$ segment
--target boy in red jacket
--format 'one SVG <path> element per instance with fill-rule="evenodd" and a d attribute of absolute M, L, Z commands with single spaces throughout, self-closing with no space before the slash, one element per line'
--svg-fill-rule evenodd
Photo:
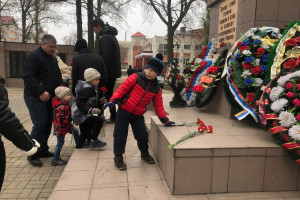
<path fill-rule="evenodd" d="M 71 101 L 71 90 L 67 87 L 60 86 L 55 89 L 55 95 L 56 95 L 52 100 L 53 113 L 54 117 L 53 121 L 54 127 L 54 131 L 57 137 L 57 144 L 54 151 L 53 159 L 51 163 L 52 166 L 66 165 L 68 163 L 60 158 L 60 153 L 65 141 L 65 135 L 68 133 L 72 133 L 73 130 L 73 132 L 76 145 L 77 145 L 79 138 L 79 136 L 78 129 L 74 128 L 71 122 L 72 121 L 71 114 L 70 99 Z"/>
<path fill-rule="evenodd" d="M 146 107 L 152 99 L 155 111 L 161 122 L 165 124 L 165 126 L 174 126 L 176 123 L 169 120 L 164 109 L 162 97 L 161 93 L 161 89 L 157 80 L 157 76 L 161 74 L 163 67 L 163 56 L 157 53 L 156 57 L 152 57 L 147 63 L 145 71 L 130 75 L 115 92 L 109 101 L 104 107 L 104 109 L 114 107 L 116 103 L 120 101 L 120 105 L 117 112 L 114 130 L 114 155 L 115 153 L 114 161 L 117 168 L 121 170 L 127 169 L 123 159 L 123 155 L 125 151 L 125 147 L 128 134 L 128 125 L 131 124 L 134 136 L 137 141 L 138 147 L 141 152 L 141 159 L 150 164 L 154 164 L 155 162 L 153 158 L 149 155 L 148 148 L 148 131 L 147 133 L 143 114 L 147 111 Z"/>

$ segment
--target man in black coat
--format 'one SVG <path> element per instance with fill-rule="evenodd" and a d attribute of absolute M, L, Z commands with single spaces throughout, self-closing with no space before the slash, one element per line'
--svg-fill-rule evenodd
<path fill-rule="evenodd" d="M 101 56 L 91 53 L 89 49 L 87 48 L 87 44 L 86 40 L 82 39 L 80 39 L 76 42 L 74 50 L 79 54 L 73 58 L 72 63 L 72 92 L 74 96 L 76 96 L 75 92 L 75 88 L 78 80 L 85 80 L 84 78 L 84 74 L 85 70 L 89 68 L 93 68 L 97 70 L 101 75 L 100 83 L 99 83 L 98 87 L 99 97 L 102 97 L 100 89 L 102 87 L 106 87 L 107 81 L 107 73 L 105 65 L 103 60 Z"/>
<path fill-rule="evenodd" d="M 5 79 L 0 76 L 0 192 L 1 190 L 4 178 L 6 165 L 6 158 L 5 151 L 3 143 L 1 139 L 1 135 L 2 135 L 9 140 L 13 142 L 14 145 L 23 150 L 25 155 L 31 155 L 37 152 L 39 146 L 38 142 L 32 139 L 18 119 L 8 106 L 9 104 L 8 96 L 7 91 L 5 87 Z"/>
<path fill-rule="evenodd" d="M 28 161 L 34 166 L 42 166 L 42 161 L 38 158 L 47 157 L 52 157 L 53 153 L 48 151 L 49 147 L 47 143 L 51 130 L 53 117 L 52 102 L 52 98 L 55 95 L 54 90 L 63 83 L 61 73 L 58 65 L 57 60 L 53 54 L 56 49 L 56 40 L 54 36 L 47 34 L 43 36 L 40 47 L 27 56 L 24 65 L 24 72 L 23 76 L 24 82 L 24 99 L 30 115 L 33 125 L 31 135 L 31 137 L 35 139 L 40 143 L 41 147 L 37 153 L 28 157 Z"/>
<path fill-rule="evenodd" d="M 92 26 L 93 30 L 99 38 L 99 53 L 103 58 L 107 70 L 108 76 L 107 88 L 106 99 L 108 100 L 110 99 L 113 93 L 114 86 L 117 78 L 121 77 L 121 70 L 120 53 L 120 49 L 119 44 L 116 38 L 116 36 L 118 33 L 117 29 L 104 23 L 101 19 L 96 19 L 92 22 Z M 116 113 L 116 108 L 114 107 L 110 109 L 111 116 L 109 121 L 113 122 L 115 121 Z"/>

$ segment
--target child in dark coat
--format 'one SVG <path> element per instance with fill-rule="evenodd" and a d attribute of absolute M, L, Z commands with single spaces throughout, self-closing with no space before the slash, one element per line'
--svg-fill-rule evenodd
<path fill-rule="evenodd" d="M 99 83 L 101 75 L 96 69 L 92 68 L 85 69 L 84 75 L 85 81 L 78 80 L 75 88 L 76 96 L 75 100 L 72 106 L 72 113 L 73 119 L 76 125 L 79 125 L 80 131 L 81 133 L 77 147 L 78 148 L 82 148 L 87 138 L 91 138 L 89 148 L 101 148 L 106 146 L 106 142 L 103 142 L 98 139 L 98 137 L 104 121 L 101 117 L 94 115 L 101 114 L 100 106 L 100 102 L 98 102 L 98 92 L 97 87 Z"/>
<path fill-rule="evenodd" d="M 55 89 L 55 95 L 56 95 L 52 100 L 53 113 L 54 117 L 53 121 L 54 127 L 54 133 L 56 134 L 57 138 L 57 144 L 55 148 L 54 153 L 53 159 L 51 163 L 52 166 L 65 165 L 68 163 L 60 158 L 60 153 L 62 148 L 64 144 L 65 138 L 66 133 L 73 133 L 76 145 L 78 142 L 79 136 L 78 129 L 77 129 L 72 125 L 71 120 L 72 122 L 71 113 L 71 108 L 69 103 L 71 99 L 71 90 L 67 87 L 60 86 Z"/>
<path fill-rule="evenodd" d="M 148 131 L 147 133 L 143 114 L 147 111 L 146 107 L 152 99 L 155 111 L 161 122 L 167 126 L 174 126 L 176 123 L 169 120 L 164 109 L 162 97 L 161 93 L 161 89 L 157 80 L 157 76 L 161 74 L 163 67 L 163 56 L 157 53 L 156 57 L 151 58 L 146 66 L 146 70 L 143 72 L 139 72 L 128 77 L 116 91 L 108 102 L 104 107 L 104 109 L 108 107 L 114 107 L 116 103 L 120 101 L 120 106 L 118 109 L 115 123 L 114 134 L 114 155 L 115 153 L 114 161 L 117 168 L 121 170 L 127 169 L 123 159 L 123 155 L 125 151 L 125 147 L 128 134 L 128 125 L 131 124 L 134 136 L 137 141 L 138 147 L 141 152 L 141 159 L 152 165 L 156 161 L 149 155 L 148 148 Z"/>

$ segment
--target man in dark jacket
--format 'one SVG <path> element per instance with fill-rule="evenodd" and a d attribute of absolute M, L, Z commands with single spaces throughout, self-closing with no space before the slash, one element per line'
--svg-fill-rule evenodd
<path fill-rule="evenodd" d="M 63 84 L 61 73 L 58 65 L 57 60 L 53 54 L 56 49 L 56 40 L 54 36 L 47 34 L 43 36 L 40 47 L 27 56 L 24 65 L 24 72 L 23 76 L 24 82 L 24 99 L 30 115 L 33 124 L 31 136 L 40 143 L 41 147 L 37 153 L 28 157 L 29 162 L 34 166 L 42 166 L 42 161 L 38 158 L 47 157 L 53 157 L 53 153 L 48 151 L 49 147 L 47 143 L 51 130 L 53 117 L 52 102 L 52 97 L 54 97 L 54 89 Z"/>
<path fill-rule="evenodd" d="M 114 86 L 117 78 L 121 77 L 121 70 L 120 53 L 120 49 L 119 44 L 116 38 L 116 36 L 118 33 L 117 29 L 104 23 L 101 19 L 96 19 L 92 22 L 92 26 L 93 30 L 99 38 L 99 54 L 102 56 L 107 70 L 108 76 L 107 88 L 106 99 L 110 99 L 113 93 Z M 111 109 L 110 110 L 111 115 L 110 117 L 110 121 L 113 122 L 115 121 L 116 113 L 116 109 L 115 107 Z"/>
<path fill-rule="evenodd" d="M 76 96 L 75 89 L 78 80 L 80 80 L 84 81 L 84 74 L 85 70 L 89 68 L 93 68 L 97 70 L 101 75 L 100 83 L 98 86 L 98 91 L 101 97 L 100 87 L 106 87 L 107 81 L 107 73 L 105 65 L 103 60 L 101 56 L 93 54 L 90 51 L 87 47 L 87 43 L 85 39 L 80 39 L 76 42 L 74 50 L 79 54 L 73 58 L 72 63 L 72 92 L 74 96 Z"/>
<path fill-rule="evenodd" d="M 1 139 L 1 134 L 6 138 L 11 141 L 12 141 L 14 145 L 23 150 L 25 155 L 31 155 L 38 151 L 39 143 L 32 139 L 18 119 L 8 106 L 9 104 L 8 96 L 7 91 L 4 85 L 6 81 L 0 75 L 0 190 L 1 192 L 2 184 L 4 179 L 6 164 L 6 158 L 5 151 L 3 143 Z"/>

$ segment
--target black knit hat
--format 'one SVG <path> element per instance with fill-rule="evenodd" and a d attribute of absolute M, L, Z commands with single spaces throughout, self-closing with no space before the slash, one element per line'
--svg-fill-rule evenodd
<path fill-rule="evenodd" d="M 162 70 L 164 67 L 163 59 L 163 55 L 159 53 L 156 56 L 151 58 L 148 62 L 145 68 L 152 68 L 158 75 L 159 76 L 161 74 Z"/>
<path fill-rule="evenodd" d="M 77 52 L 78 52 L 82 49 L 87 48 L 87 43 L 85 39 L 79 39 L 75 44 L 74 51 Z"/>

